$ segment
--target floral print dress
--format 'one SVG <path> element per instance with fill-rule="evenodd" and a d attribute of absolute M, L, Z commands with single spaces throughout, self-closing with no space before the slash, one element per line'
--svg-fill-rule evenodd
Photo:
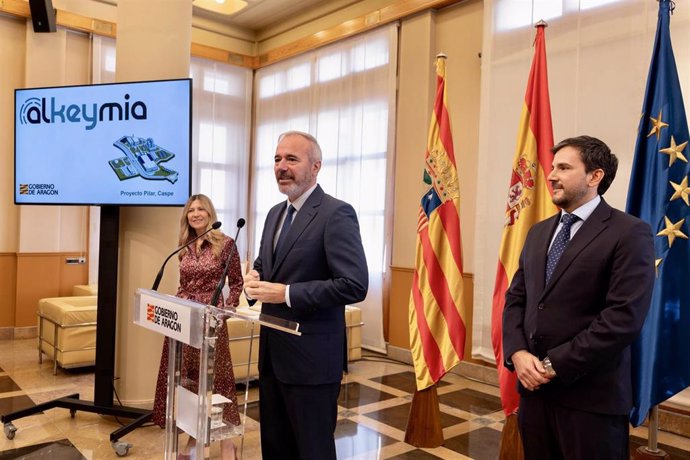
<path fill-rule="evenodd" d="M 229 267 L 227 281 L 230 289 L 228 298 L 225 302 L 221 297 L 218 302 L 219 308 L 236 306 L 243 286 L 240 262 L 237 251 L 233 249 L 233 239 L 226 236 L 223 242 L 223 248 L 220 259 L 213 255 L 211 244 L 205 239 L 201 246 L 191 245 L 180 261 L 180 284 L 176 296 L 204 304 L 210 303 L 229 256 L 232 252 L 232 260 Z M 240 425 L 240 419 L 238 410 L 234 375 L 229 348 L 227 324 L 223 321 L 218 331 L 215 361 L 214 391 L 233 401 L 225 405 L 222 420 L 233 425 Z M 153 411 L 153 422 L 161 427 L 165 427 L 165 418 L 167 397 L 168 351 L 168 341 L 166 338 L 163 347 L 156 388 Z M 200 350 L 183 344 L 181 377 L 184 387 L 196 393 L 198 389 Z"/>

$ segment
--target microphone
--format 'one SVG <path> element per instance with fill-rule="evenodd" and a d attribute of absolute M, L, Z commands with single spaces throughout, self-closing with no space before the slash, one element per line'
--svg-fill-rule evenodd
<path fill-rule="evenodd" d="M 215 221 L 211 226 L 211 227 L 201 234 L 197 236 L 185 244 L 181 246 L 176 249 L 166 258 L 157 274 L 154 282 L 152 286 L 151 290 L 157 290 L 162 278 L 165 266 L 171 257 L 179 252 L 183 249 L 207 234 L 213 230 L 220 228 L 222 224 L 220 221 Z"/>
<path fill-rule="evenodd" d="M 226 262 L 223 273 L 215 290 L 213 296 L 211 300 L 210 305 L 216 307 L 218 299 L 221 295 L 225 282 L 232 257 L 237 250 L 237 246 L 236 242 L 240 231 L 244 226 L 246 222 L 244 218 L 240 218 L 237 222 L 237 229 L 235 237 L 233 240 L 233 246 Z"/>

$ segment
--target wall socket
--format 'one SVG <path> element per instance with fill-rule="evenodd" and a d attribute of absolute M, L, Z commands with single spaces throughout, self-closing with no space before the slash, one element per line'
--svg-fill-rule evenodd
<path fill-rule="evenodd" d="M 65 260 L 66 264 L 70 265 L 74 265 L 85 264 L 86 262 L 86 258 L 84 257 L 67 257 Z"/>

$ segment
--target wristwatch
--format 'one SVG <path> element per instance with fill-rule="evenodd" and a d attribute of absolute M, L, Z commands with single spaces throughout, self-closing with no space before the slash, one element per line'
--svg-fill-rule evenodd
<path fill-rule="evenodd" d="M 555 377 L 556 373 L 553 367 L 549 357 L 547 355 L 542 362 L 542 364 L 545 370 L 548 377 Z"/>

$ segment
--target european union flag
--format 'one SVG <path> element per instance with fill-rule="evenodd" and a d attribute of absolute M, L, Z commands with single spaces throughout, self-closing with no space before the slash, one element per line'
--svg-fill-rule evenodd
<path fill-rule="evenodd" d="M 652 407 L 664 401 L 690 385 L 690 243 L 687 238 L 690 233 L 690 197 L 688 153 L 688 126 L 670 36 L 670 15 L 673 9 L 671 0 L 660 0 L 656 35 L 645 95 L 628 195 L 627 211 L 648 222 L 656 235 L 655 244 L 657 275 L 650 310 L 639 339 L 633 346 L 633 377 L 634 407 L 630 415 L 630 422 L 635 426 L 640 425 Z"/>

